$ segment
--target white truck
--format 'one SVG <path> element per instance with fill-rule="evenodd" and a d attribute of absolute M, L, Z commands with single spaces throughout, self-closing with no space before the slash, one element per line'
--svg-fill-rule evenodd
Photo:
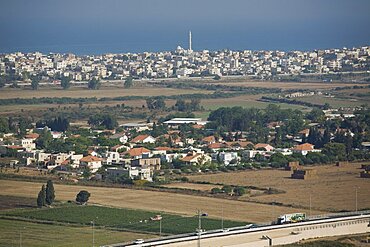
<path fill-rule="evenodd" d="M 277 223 L 280 224 L 292 223 L 299 222 L 306 220 L 306 214 L 304 213 L 294 213 L 292 214 L 288 214 L 282 215 L 277 219 Z"/>

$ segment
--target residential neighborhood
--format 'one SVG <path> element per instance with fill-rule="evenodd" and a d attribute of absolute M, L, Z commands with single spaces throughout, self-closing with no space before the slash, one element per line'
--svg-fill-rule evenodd
<path fill-rule="evenodd" d="M 164 173 L 193 173 L 258 168 L 267 166 L 278 167 L 286 167 L 290 161 L 297 161 L 302 164 L 323 163 L 344 159 L 361 159 L 369 156 L 367 141 L 358 143 L 359 140 L 366 140 L 367 136 L 356 129 L 360 127 L 353 126 L 354 119 L 361 118 L 360 112 L 351 114 L 335 114 L 336 110 L 312 110 L 299 128 L 290 133 L 285 130 L 286 136 L 280 136 L 287 123 L 283 119 L 266 123 L 265 142 L 252 142 L 248 137 L 253 136 L 253 128 L 248 131 L 230 130 L 224 132 L 211 128 L 213 121 L 205 121 L 199 118 L 178 118 L 170 119 L 161 123 L 148 123 L 124 124 L 112 130 L 85 128 L 82 136 L 76 132 L 82 132 L 79 128 L 66 132 L 55 132 L 46 126 L 42 128 L 30 128 L 23 134 L 9 132 L 2 133 L 0 151 L 2 157 L 8 157 L 8 163 L 2 166 L 18 167 L 43 170 L 64 175 L 69 174 L 78 179 L 118 181 L 117 177 L 125 177 L 124 183 L 130 183 L 135 180 L 145 180 L 151 182 L 165 181 Z M 87 145 L 78 154 L 73 148 L 67 152 L 52 152 L 52 148 L 45 146 L 46 136 L 49 138 L 48 142 L 77 143 L 82 140 L 95 145 Z M 352 154 L 351 158 L 340 152 L 346 149 Z M 349 150 L 347 145 L 357 148 L 353 151 Z M 276 107 L 275 112 L 285 112 Z M 343 128 L 350 123 L 353 127 Z M 42 146 L 47 147 L 48 152 L 41 148 Z M 330 126 L 335 121 L 337 127 Z M 261 136 L 253 140 L 262 140 Z"/>

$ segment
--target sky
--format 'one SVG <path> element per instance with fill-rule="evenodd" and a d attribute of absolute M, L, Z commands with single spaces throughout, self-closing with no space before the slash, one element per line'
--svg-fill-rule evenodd
<path fill-rule="evenodd" d="M 213 50 L 225 49 L 240 50 L 307 50 L 361 46 L 370 44 L 370 0 L 198 0 L 0 0 L 0 53 L 5 53 L 18 51 L 25 52 L 39 51 L 44 52 L 70 52 L 78 54 L 91 54 L 174 50 L 179 45 L 188 48 L 188 33 L 191 29 L 193 36 L 193 50 Z"/>

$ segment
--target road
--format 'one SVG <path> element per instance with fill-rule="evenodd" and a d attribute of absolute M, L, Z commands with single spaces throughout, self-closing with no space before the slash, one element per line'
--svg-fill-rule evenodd
<path fill-rule="evenodd" d="M 244 228 L 234 228 L 222 231 L 223 230 L 204 232 L 200 236 L 194 233 L 172 236 L 167 238 L 148 240 L 141 244 L 134 244 L 130 243 L 110 245 L 105 247 L 142 246 L 140 247 L 151 246 L 176 247 L 192 247 L 196 246 L 209 247 L 227 246 L 232 247 L 249 247 L 270 246 L 297 242 L 304 239 L 352 234 L 356 234 L 370 232 L 370 211 L 363 211 L 323 217 L 319 217 L 303 222 L 281 225 L 247 226 Z"/>

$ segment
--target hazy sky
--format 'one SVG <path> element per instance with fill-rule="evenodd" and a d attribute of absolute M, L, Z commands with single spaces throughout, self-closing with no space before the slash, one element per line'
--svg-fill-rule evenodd
<path fill-rule="evenodd" d="M 209 49 L 213 50 L 222 48 L 259 50 L 266 49 L 280 49 L 287 50 L 298 49 L 309 50 L 307 49 L 366 45 L 370 45 L 370 0 L 203 0 L 0 0 L 0 52 L 27 51 L 91 53 L 172 50 L 178 45 L 187 46 L 187 32 L 192 29 L 193 37 L 193 46 L 194 50 Z"/>

